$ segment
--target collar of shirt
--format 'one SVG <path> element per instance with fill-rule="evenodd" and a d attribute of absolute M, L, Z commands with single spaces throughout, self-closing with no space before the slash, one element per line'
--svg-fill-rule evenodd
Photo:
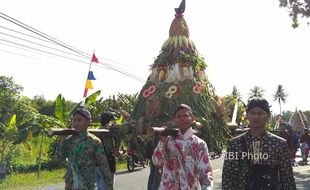
<path fill-rule="evenodd" d="M 80 137 L 84 136 L 87 136 L 88 132 L 86 128 L 85 130 L 80 131 L 78 134 L 78 136 L 82 136 Z"/>
<path fill-rule="evenodd" d="M 266 129 L 263 134 L 259 136 L 255 137 L 251 135 L 250 131 L 248 131 L 248 135 L 247 133 L 249 139 L 252 140 L 260 140 L 268 136 L 268 133 Z"/>
<path fill-rule="evenodd" d="M 188 139 L 193 136 L 194 132 L 191 126 L 190 129 L 189 127 L 183 135 L 182 134 L 179 130 L 179 132 L 177 136 L 178 139 Z"/>

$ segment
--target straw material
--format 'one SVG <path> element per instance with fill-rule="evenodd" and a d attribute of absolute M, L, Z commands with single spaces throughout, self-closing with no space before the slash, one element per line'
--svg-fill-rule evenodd
<path fill-rule="evenodd" d="M 169 37 L 178 36 L 178 35 L 185 36 L 188 38 L 189 38 L 189 30 L 186 22 L 183 16 L 184 15 L 176 15 L 176 16 L 172 23 L 170 27 L 169 33 Z"/>

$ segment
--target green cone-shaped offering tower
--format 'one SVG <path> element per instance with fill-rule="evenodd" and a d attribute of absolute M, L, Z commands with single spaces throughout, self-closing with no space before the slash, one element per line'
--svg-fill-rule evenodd
<path fill-rule="evenodd" d="M 133 119 L 140 123 L 143 131 L 147 131 L 145 126 L 159 127 L 167 124 L 167 122 L 172 120 L 174 111 L 177 105 L 181 103 L 188 104 L 193 110 L 194 114 L 197 118 L 197 122 L 201 124 L 193 127 L 199 127 L 200 135 L 208 142 L 209 148 L 213 147 L 214 143 L 225 140 L 228 135 L 228 130 L 225 118 L 225 110 L 220 98 L 216 94 L 205 73 L 207 65 L 203 58 L 199 55 L 193 42 L 189 37 L 189 29 L 183 15 L 185 8 L 185 1 L 183 0 L 179 8 L 175 9 L 176 13 L 169 31 L 169 37 L 164 43 L 159 54 L 151 67 L 151 73 L 148 78 L 139 95 L 137 103 L 131 115 Z"/>

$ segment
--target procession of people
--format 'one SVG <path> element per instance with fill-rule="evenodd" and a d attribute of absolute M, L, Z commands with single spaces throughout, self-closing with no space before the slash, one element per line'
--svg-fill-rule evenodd
<path fill-rule="evenodd" d="M 256 189 L 295 190 L 296 186 L 292 167 L 297 167 L 291 163 L 295 159 L 297 145 L 292 146 L 293 136 L 289 134 L 286 127 L 279 128 L 279 136 L 269 133 L 265 127 L 270 117 L 270 110 L 267 100 L 260 98 L 255 98 L 248 101 L 246 111 L 249 122 L 249 131 L 228 140 L 228 145 L 224 159 L 222 178 L 222 189 L 235 190 L 243 189 L 248 190 Z M 145 146 L 139 148 L 145 159 L 149 159 L 150 173 L 147 184 L 147 190 L 198 189 L 213 189 L 212 168 L 207 143 L 194 134 L 193 124 L 196 118 L 191 107 L 185 104 L 180 104 L 176 106 L 174 114 L 171 118 L 178 130 L 177 134 L 171 135 L 163 134 L 156 132 L 149 126 Z M 59 158 L 67 158 L 67 171 L 65 177 L 65 190 L 99 190 L 114 189 L 116 166 L 116 160 L 120 155 L 120 139 L 115 139 L 118 135 L 107 134 L 97 137 L 86 131 L 91 121 L 91 114 L 87 109 L 79 108 L 73 114 L 72 126 L 78 134 L 60 138 Z M 307 164 L 308 155 L 310 144 L 309 128 L 305 128 L 299 139 L 302 157 L 302 164 Z M 104 112 L 101 116 L 101 123 L 103 128 L 118 127 L 113 123 L 118 117 L 110 112 Z M 261 177 L 269 175 L 268 179 Z M 121 128 L 122 124 L 117 126 Z"/>

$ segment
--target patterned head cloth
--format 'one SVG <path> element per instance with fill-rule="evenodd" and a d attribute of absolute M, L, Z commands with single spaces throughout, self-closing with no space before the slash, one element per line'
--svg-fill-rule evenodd
<path fill-rule="evenodd" d="M 78 114 L 89 120 L 91 120 L 91 114 L 87 109 L 83 108 L 78 108 L 73 114 L 73 116 L 77 114 Z"/>

